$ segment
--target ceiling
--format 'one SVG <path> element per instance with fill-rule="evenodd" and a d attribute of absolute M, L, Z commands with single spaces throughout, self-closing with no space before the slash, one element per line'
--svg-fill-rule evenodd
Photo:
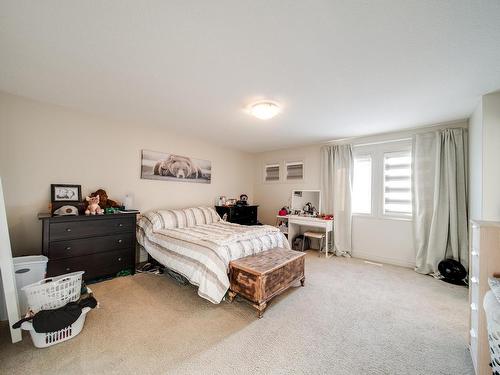
<path fill-rule="evenodd" d="M 185 133 L 247 151 L 254 152 L 407 128 L 467 118 L 476 106 L 481 95 L 500 89 L 500 0 L 469 0 L 283 1 L 262 0 L 234 1 L 160 1 L 114 0 L 110 1 L 0 0 L 0 90 L 97 114 Z M 262 121 L 250 116 L 242 109 L 253 101 L 264 97 L 282 103 L 283 112 L 272 120 Z"/>

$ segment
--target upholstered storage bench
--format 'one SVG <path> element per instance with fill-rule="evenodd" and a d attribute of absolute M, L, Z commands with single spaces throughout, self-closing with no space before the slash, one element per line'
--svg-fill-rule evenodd
<path fill-rule="evenodd" d="M 232 301 L 238 294 L 253 302 L 253 306 L 258 310 L 258 318 L 262 317 L 268 303 L 272 298 L 281 293 L 298 281 L 304 286 L 305 278 L 304 268 L 305 262 L 305 253 L 286 249 L 277 248 L 239 259 L 230 262 L 229 267 L 230 288 L 229 293 L 229 300 Z"/>

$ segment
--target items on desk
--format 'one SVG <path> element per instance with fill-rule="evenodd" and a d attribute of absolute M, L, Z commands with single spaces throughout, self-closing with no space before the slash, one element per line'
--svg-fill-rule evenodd
<path fill-rule="evenodd" d="M 311 202 L 307 202 L 304 206 L 303 208 L 303 212 L 307 215 L 314 217 L 318 215 L 318 211 L 317 211 L 316 207 L 313 206 Z"/>
<path fill-rule="evenodd" d="M 278 215 L 281 216 L 285 216 L 289 214 L 290 210 L 289 211 L 288 207 L 282 207 L 279 211 Z"/>

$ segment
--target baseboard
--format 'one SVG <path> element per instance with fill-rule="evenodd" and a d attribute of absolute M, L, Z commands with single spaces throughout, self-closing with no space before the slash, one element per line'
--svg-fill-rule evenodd
<path fill-rule="evenodd" d="M 360 251 L 355 250 L 352 254 L 353 258 L 357 258 L 388 264 L 393 265 L 400 266 L 413 269 L 416 266 L 415 261 L 406 260 L 402 259 L 396 259 L 394 258 L 375 255 L 371 253 Z"/>

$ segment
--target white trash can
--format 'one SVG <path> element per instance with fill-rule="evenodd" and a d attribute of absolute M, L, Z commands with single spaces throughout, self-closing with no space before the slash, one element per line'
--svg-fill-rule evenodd
<path fill-rule="evenodd" d="M 28 309 L 28 305 L 26 295 L 21 289 L 25 286 L 32 284 L 45 278 L 47 266 L 48 258 L 42 255 L 35 256 L 26 256 L 13 258 L 14 269 L 16 281 L 16 284 L 19 301 L 20 312 L 21 316 L 25 315 Z"/>

